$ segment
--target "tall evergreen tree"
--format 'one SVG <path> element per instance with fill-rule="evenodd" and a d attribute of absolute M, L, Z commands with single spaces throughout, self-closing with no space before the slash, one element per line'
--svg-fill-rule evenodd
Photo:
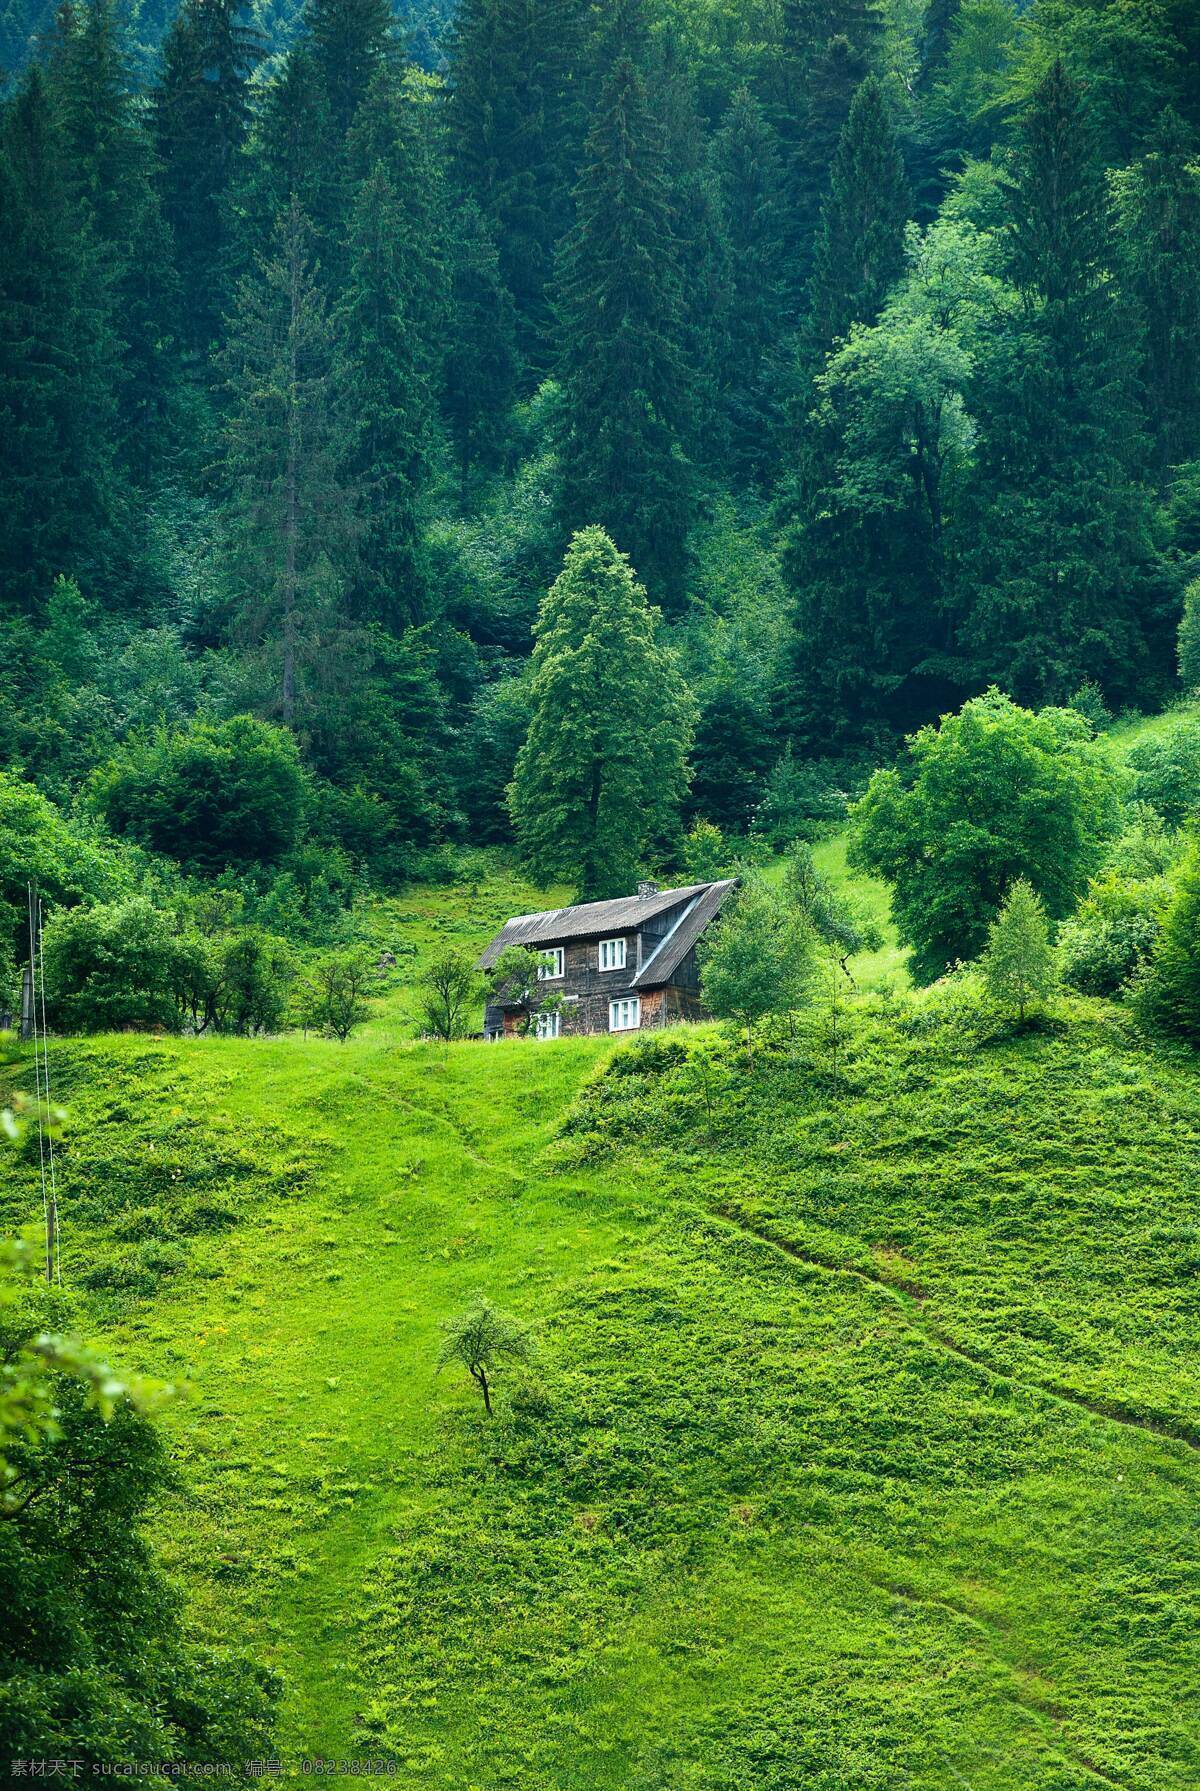
<path fill-rule="evenodd" d="M 450 343 L 446 359 L 444 408 L 456 456 L 464 497 L 472 468 L 477 465 L 495 466 L 501 456 L 505 418 L 514 398 L 518 365 L 512 300 L 502 280 L 495 243 L 476 202 L 467 199 L 456 214 L 452 236 Z"/>
<path fill-rule="evenodd" d="M 460 187 L 476 201 L 496 240 L 502 276 L 514 299 L 521 353 L 535 375 L 544 372 L 553 358 L 553 319 L 547 292 L 553 273 L 555 248 L 572 221 L 572 194 L 586 119 L 582 72 L 590 12 L 585 0 L 461 0 L 450 44 L 450 125 Z"/>
<path fill-rule="evenodd" d="M 1083 97 L 1060 61 L 1047 72 L 1024 115 L 1008 203 L 1008 259 L 1022 302 L 1013 330 L 998 332 L 977 368 L 982 496 L 987 506 L 963 575 L 971 598 L 965 632 L 981 677 L 1004 677 L 1008 688 L 1030 696 L 1067 699 L 1086 677 L 1099 681 L 1115 695 L 1133 698 L 1149 676 L 1170 676 L 1174 602 L 1149 579 L 1147 516 L 1135 477 L 1144 441 L 1136 390 L 1136 341 L 1129 312 L 1111 275 L 1116 254 L 1104 170 L 1094 152 Z"/>
<path fill-rule="evenodd" d="M 630 556 L 655 595 L 668 600 L 681 592 L 692 481 L 682 446 L 687 430 L 687 378 L 681 350 L 683 327 L 679 266 L 660 123 L 648 103 L 643 77 L 629 56 L 620 56 L 608 72 L 587 141 L 583 169 L 576 193 L 577 219 L 561 250 L 559 278 L 560 373 L 564 397 L 563 466 L 567 519 L 572 528 L 598 521 Z"/>
<path fill-rule="evenodd" d="M 338 249 L 332 239 L 340 221 L 340 188 L 337 165 L 330 153 L 332 131 L 323 85 L 308 47 L 298 46 L 288 54 L 274 79 L 266 84 L 241 163 L 235 200 L 239 233 L 239 264 L 247 272 L 273 231 L 276 222 L 295 198 L 313 227 L 315 249 L 326 272 Z"/>
<path fill-rule="evenodd" d="M 808 339 L 813 356 L 821 355 L 856 322 L 872 323 L 903 266 L 904 227 L 908 216 L 909 197 L 902 161 L 880 84 L 873 76 L 866 79 L 856 93 L 832 163 L 829 192 L 822 207 L 809 294 Z"/>
<path fill-rule="evenodd" d="M 161 164 L 162 210 L 173 235 L 183 295 L 182 326 L 187 342 L 203 350 L 218 336 L 231 291 L 232 255 L 228 192 L 249 120 L 248 79 L 260 54 L 258 39 L 239 19 L 241 0 L 184 0 L 164 40 L 161 72 L 154 99 L 156 138 Z"/>
<path fill-rule="evenodd" d="M 304 17 L 307 41 L 315 68 L 323 89 L 336 144 L 343 140 L 379 66 L 386 61 L 392 48 L 393 16 L 388 0 L 311 0 Z"/>
<path fill-rule="evenodd" d="M 686 786 L 686 757 L 691 728 L 691 700 L 673 653 L 659 641 L 655 616 L 625 557 L 600 528 L 586 528 L 573 539 L 561 574 L 541 606 L 532 665 L 532 721 L 518 759 L 508 800 L 522 851 L 536 874 L 547 879 L 570 878 L 585 899 L 629 893 L 647 851 L 671 835 Z"/>
<path fill-rule="evenodd" d="M 112 582 L 120 491 L 113 464 L 119 360 L 110 267 L 77 194 L 67 144 L 54 116 L 41 72 L 34 68 L 0 118 L 0 376 L 0 595 L 30 613 L 48 594 L 55 575 L 66 570 L 100 586 L 102 568 Z"/>
<path fill-rule="evenodd" d="M 430 465 L 431 395 L 427 361 L 412 311 L 412 268 L 406 252 L 409 231 L 404 196 L 397 191 L 387 168 L 381 161 L 357 189 L 349 225 L 349 273 L 336 318 L 338 345 L 336 368 L 338 398 L 345 429 L 342 464 L 346 485 L 353 491 L 358 521 L 350 591 L 357 615 L 397 627 L 423 617 L 426 579 L 421 557 L 421 505 Z"/>
<path fill-rule="evenodd" d="M 307 682 L 325 652 L 337 590 L 335 567 L 347 522 L 345 496 L 336 478 L 340 458 L 332 399 L 334 338 L 311 254 L 311 227 L 294 198 L 278 222 L 269 252 L 241 282 L 223 360 L 229 403 L 227 461 L 232 487 L 235 547 L 233 580 L 241 595 L 241 632 L 262 649 L 275 695 L 263 702 L 289 723 L 304 721 Z"/>
<path fill-rule="evenodd" d="M 771 390 L 774 384 L 769 363 L 783 333 L 786 302 L 784 273 L 785 229 L 781 158 L 777 136 L 750 91 L 744 86 L 737 91 L 713 147 L 713 161 L 727 248 L 727 289 L 723 320 L 725 337 L 722 376 L 722 397 L 732 465 L 741 476 L 763 477 L 772 465 L 775 428 Z"/>
<path fill-rule="evenodd" d="M 688 372 L 687 411 L 680 410 L 683 444 L 690 455 L 718 464 L 724 460 L 723 418 L 718 405 L 719 368 L 728 350 L 725 335 L 729 272 L 728 255 L 717 190 L 696 101 L 695 82 L 678 38 L 672 32 L 660 40 L 649 78 L 650 100 L 664 128 L 671 229 L 677 245 L 681 292 L 680 347 Z"/>
<path fill-rule="evenodd" d="M 1200 158 L 1194 136 L 1170 108 L 1162 116 L 1146 154 L 1117 176 L 1117 205 L 1125 282 L 1139 303 L 1144 323 L 1143 375 L 1148 399 L 1147 411 L 1160 475 L 1169 467 L 1200 455 Z"/>

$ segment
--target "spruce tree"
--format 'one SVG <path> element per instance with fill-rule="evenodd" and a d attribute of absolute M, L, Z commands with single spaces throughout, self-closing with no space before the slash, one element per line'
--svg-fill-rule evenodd
<path fill-rule="evenodd" d="M 1165 110 L 1144 156 L 1116 176 L 1117 211 L 1125 282 L 1138 301 L 1144 324 L 1143 375 L 1147 397 L 1147 410 L 1160 476 L 1171 466 L 1200 455 L 1200 156 L 1194 135 L 1173 110 Z"/>
<path fill-rule="evenodd" d="M 252 131 L 242 156 L 235 199 L 239 237 L 239 261 L 242 271 L 248 271 L 294 197 L 313 228 L 315 250 L 327 275 L 336 250 L 335 236 L 340 222 L 340 187 L 335 159 L 330 155 L 331 127 L 323 85 L 308 47 L 298 46 L 287 55 L 275 77 L 264 87 Z"/>
<path fill-rule="evenodd" d="M 504 421 L 514 398 L 518 365 L 512 300 L 502 280 L 495 243 L 476 202 L 467 199 L 456 214 L 452 234 L 450 342 L 446 358 L 444 401 L 443 406 L 456 457 L 464 498 L 473 466 L 496 466 L 504 446 Z"/>
<path fill-rule="evenodd" d="M 113 463 L 120 352 L 109 261 L 78 198 L 68 148 L 53 111 L 41 71 L 33 69 L 0 117 L 0 400 L 0 597 L 29 613 L 48 597 L 54 576 L 66 570 L 94 587 L 103 575 L 114 579 L 113 555 L 120 533 L 121 491 Z"/>
<path fill-rule="evenodd" d="M 393 17 L 388 0 L 311 0 L 304 14 L 306 42 L 323 90 L 336 148 L 344 139 L 378 68 L 388 59 L 392 47 Z"/>
<path fill-rule="evenodd" d="M 814 252 L 814 269 L 809 293 L 808 344 L 815 358 L 858 322 L 873 322 L 890 288 L 902 270 L 909 196 L 902 162 L 882 89 L 875 77 L 867 77 L 856 93 L 832 163 L 829 192 L 824 202 Z"/>
<path fill-rule="evenodd" d="M 240 632 L 262 650 L 274 695 L 263 702 L 289 724 L 304 720 L 308 680 L 318 674 L 337 593 L 335 568 L 348 522 L 346 498 L 336 476 L 340 458 L 332 403 L 334 338 L 311 252 L 311 228 L 295 198 L 278 221 L 269 251 L 239 285 L 228 344 L 222 356 L 228 396 L 227 461 L 232 487 L 234 537 L 233 584 L 240 597 Z"/>
<path fill-rule="evenodd" d="M 682 446 L 687 424 L 687 376 L 682 353 L 683 305 L 661 126 L 648 102 L 643 77 L 629 56 L 619 56 L 608 73 L 590 131 L 576 197 L 577 221 L 562 246 L 558 279 L 560 356 L 564 422 L 562 448 L 566 516 L 570 527 L 599 522 L 630 557 L 656 597 L 670 601 L 682 591 L 692 479 Z"/>
<path fill-rule="evenodd" d="M 722 394 L 731 463 L 743 477 L 765 477 L 772 464 L 776 431 L 771 392 L 774 383 L 771 359 L 782 334 L 785 315 L 784 251 L 785 231 L 781 158 L 777 136 L 747 87 L 737 90 L 723 125 L 714 142 L 712 155 L 726 244 L 728 289 L 725 302 Z"/>
<path fill-rule="evenodd" d="M 980 963 L 984 984 L 992 998 L 1016 1007 L 1018 1021 L 1023 1024 L 1030 1004 L 1051 994 L 1058 982 L 1056 961 L 1046 911 L 1029 881 L 1020 878 L 1012 887 L 989 930 L 987 944 Z"/>
<path fill-rule="evenodd" d="M 354 611 L 364 619 L 381 621 L 395 628 L 422 617 L 425 607 L 425 578 L 421 553 L 421 503 L 429 475 L 432 396 L 426 357 L 413 313 L 412 290 L 413 268 L 406 253 L 410 227 L 404 195 L 397 191 L 387 167 L 381 161 L 357 189 L 349 223 L 347 283 L 335 318 L 337 335 L 336 386 L 344 428 L 342 468 L 346 485 L 354 493 L 357 527 L 350 590 Z"/>
<path fill-rule="evenodd" d="M 561 575 L 541 605 L 531 675 L 532 721 L 517 761 L 508 801 L 522 852 L 536 875 L 547 880 L 571 879 L 585 900 L 630 892 L 646 852 L 672 834 L 686 787 L 686 757 L 691 728 L 691 701 L 673 653 L 659 640 L 658 621 L 626 558 L 600 528 L 585 528 L 572 540 Z"/>
<path fill-rule="evenodd" d="M 239 21 L 242 0 L 184 0 L 164 40 L 160 78 L 153 101 L 163 212 L 172 233 L 183 296 L 182 328 L 191 347 L 204 349 L 218 336 L 231 291 L 232 254 L 229 188 L 249 123 L 248 79 L 262 51 L 257 37 Z"/>

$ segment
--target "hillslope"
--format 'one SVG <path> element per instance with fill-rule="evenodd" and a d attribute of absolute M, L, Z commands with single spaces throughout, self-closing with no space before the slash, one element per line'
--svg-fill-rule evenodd
<path fill-rule="evenodd" d="M 397 1044 L 383 1022 L 353 1042 L 109 1039 L 58 1045 L 55 1087 L 72 1111 L 61 1175 L 68 1274 L 87 1283 L 82 1319 L 121 1362 L 191 1383 L 167 1414 L 180 1488 L 156 1519 L 158 1540 L 207 1639 L 251 1648 L 284 1674 L 283 1755 L 387 1754 L 406 1784 L 552 1791 L 1082 1791 L 1102 1785 L 1181 1791 L 1200 1780 L 1200 1408 L 1199 1231 L 1200 1068 L 1140 1042 L 1115 1009 L 1065 1001 L 1044 1030 L 992 1039 L 945 1013 L 878 995 L 852 1010 L 836 1087 L 815 1025 L 765 1051 L 759 1077 L 707 1027 L 614 1055 L 608 1040 L 449 1048 Z M 435 1372 L 440 1323 L 481 1289 L 536 1327 L 537 1371 L 500 1377 L 498 1418 L 488 1425 L 467 1380 Z M 6 1196 L 10 1221 L 35 1210 L 28 1162 Z"/>

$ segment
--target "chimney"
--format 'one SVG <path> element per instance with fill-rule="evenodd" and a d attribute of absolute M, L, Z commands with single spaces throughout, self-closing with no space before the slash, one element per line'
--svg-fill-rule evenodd
<path fill-rule="evenodd" d="M 659 887 L 657 883 L 651 880 L 643 880 L 638 882 L 637 893 L 639 899 L 647 899 L 659 893 Z"/>

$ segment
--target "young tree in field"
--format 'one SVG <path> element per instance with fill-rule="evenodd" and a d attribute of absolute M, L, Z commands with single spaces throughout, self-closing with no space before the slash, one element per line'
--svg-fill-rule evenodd
<path fill-rule="evenodd" d="M 486 986 L 488 995 L 494 1000 L 517 1007 L 521 1017 L 520 1030 L 523 1037 L 532 1031 L 539 1016 L 558 1014 L 563 1004 L 563 994 L 546 986 L 546 976 L 553 962 L 547 954 L 531 946 L 510 946 L 502 952 L 488 975 Z"/>
<path fill-rule="evenodd" d="M 489 1300 L 481 1297 L 467 1311 L 444 1323 L 445 1339 L 438 1361 L 438 1371 L 452 1363 L 463 1366 L 480 1388 L 487 1416 L 492 1417 L 491 1386 L 498 1362 L 503 1358 L 524 1362 L 532 1360 L 533 1348 L 528 1329 L 511 1316 L 493 1306 Z"/>
<path fill-rule="evenodd" d="M 625 557 L 600 528 L 588 528 L 573 538 L 562 573 L 543 602 L 537 624 L 530 685 L 533 713 L 529 732 L 518 756 L 508 802 L 524 858 L 540 877 L 572 879 L 584 899 L 627 893 L 633 887 L 645 850 L 672 833 L 686 786 L 686 758 L 692 726 L 692 704 L 675 656 L 659 639 L 657 618 Z"/>
<path fill-rule="evenodd" d="M 1017 1010 L 1018 1021 L 1023 1025 L 1029 1004 L 1050 996 L 1058 982 L 1057 964 L 1045 909 L 1029 881 L 1020 878 L 1012 887 L 998 915 L 989 928 L 987 945 L 979 963 L 985 987 L 994 999 Z"/>
<path fill-rule="evenodd" d="M 631 559 L 658 599 L 678 597 L 683 576 L 692 479 L 684 453 L 691 379 L 683 358 L 684 315 L 680 268 L 662 127 L 646 92 L 644 77 L 629 56 L 621 54 L 608 72 L 589 134 L 576 196 L 577 221 L 559 251 L 558 289 L 563 397 L 563 468 L 566 516 L 571 527 L 599 523 Z"/>
<path fill-rule="evenodd" d="M 753 1067 L 753 1034 L 755 1026 L 768 1015 L 795 1011 L 808 999 L 812 968 L 812 935 L 791 906 L 761 881 L 750 881 L 739 891 L 701 947 L 701 990 L 705 1006 L 718 1017 L 745 1027 L 748 1059 Z"/>
<path fill-rule="evenodd" d="M 468 1029 L 467 1015 L 480 990 L 480 978 L 469 955 L 450 949 L 438 954 L 426 968 L 420 980 L 419 1020 L 424 1030 L 437 1039 L 449 1042 L 463 1037 Z"/>
<path fill-rule="evenodd" d="M 370 969 L 362 955 L 352 950 L 327 952 L 319 959 L 305 979 L 299 1004 L 301 1024 L 330 1033 L 342 1043 L 346 1042 L 356 1028 L 368 1018 L 370 1010 L 366 999 L 370 982 Z"/>
<path fill-rule="evenodd" d="M 1039 894 L 1053 919 L 1066 918 L 1081 896 L 1120 820 L 1117 789 L 1110 759 L 1083 718 L 1067 710 L 1028 711 L 994 689 L 935 726 L 924 727 L 909 742 L 901 768 L 877 771 L 853 812 L 851 862 L 892 883 L 892 910 L 902 942 L 912 948 L 911 966 L 918 979 L 932 982 L 957 960 L 974 960 L 985 947 L 989 927 L 1012 884 L 1024 876 Z"/>

